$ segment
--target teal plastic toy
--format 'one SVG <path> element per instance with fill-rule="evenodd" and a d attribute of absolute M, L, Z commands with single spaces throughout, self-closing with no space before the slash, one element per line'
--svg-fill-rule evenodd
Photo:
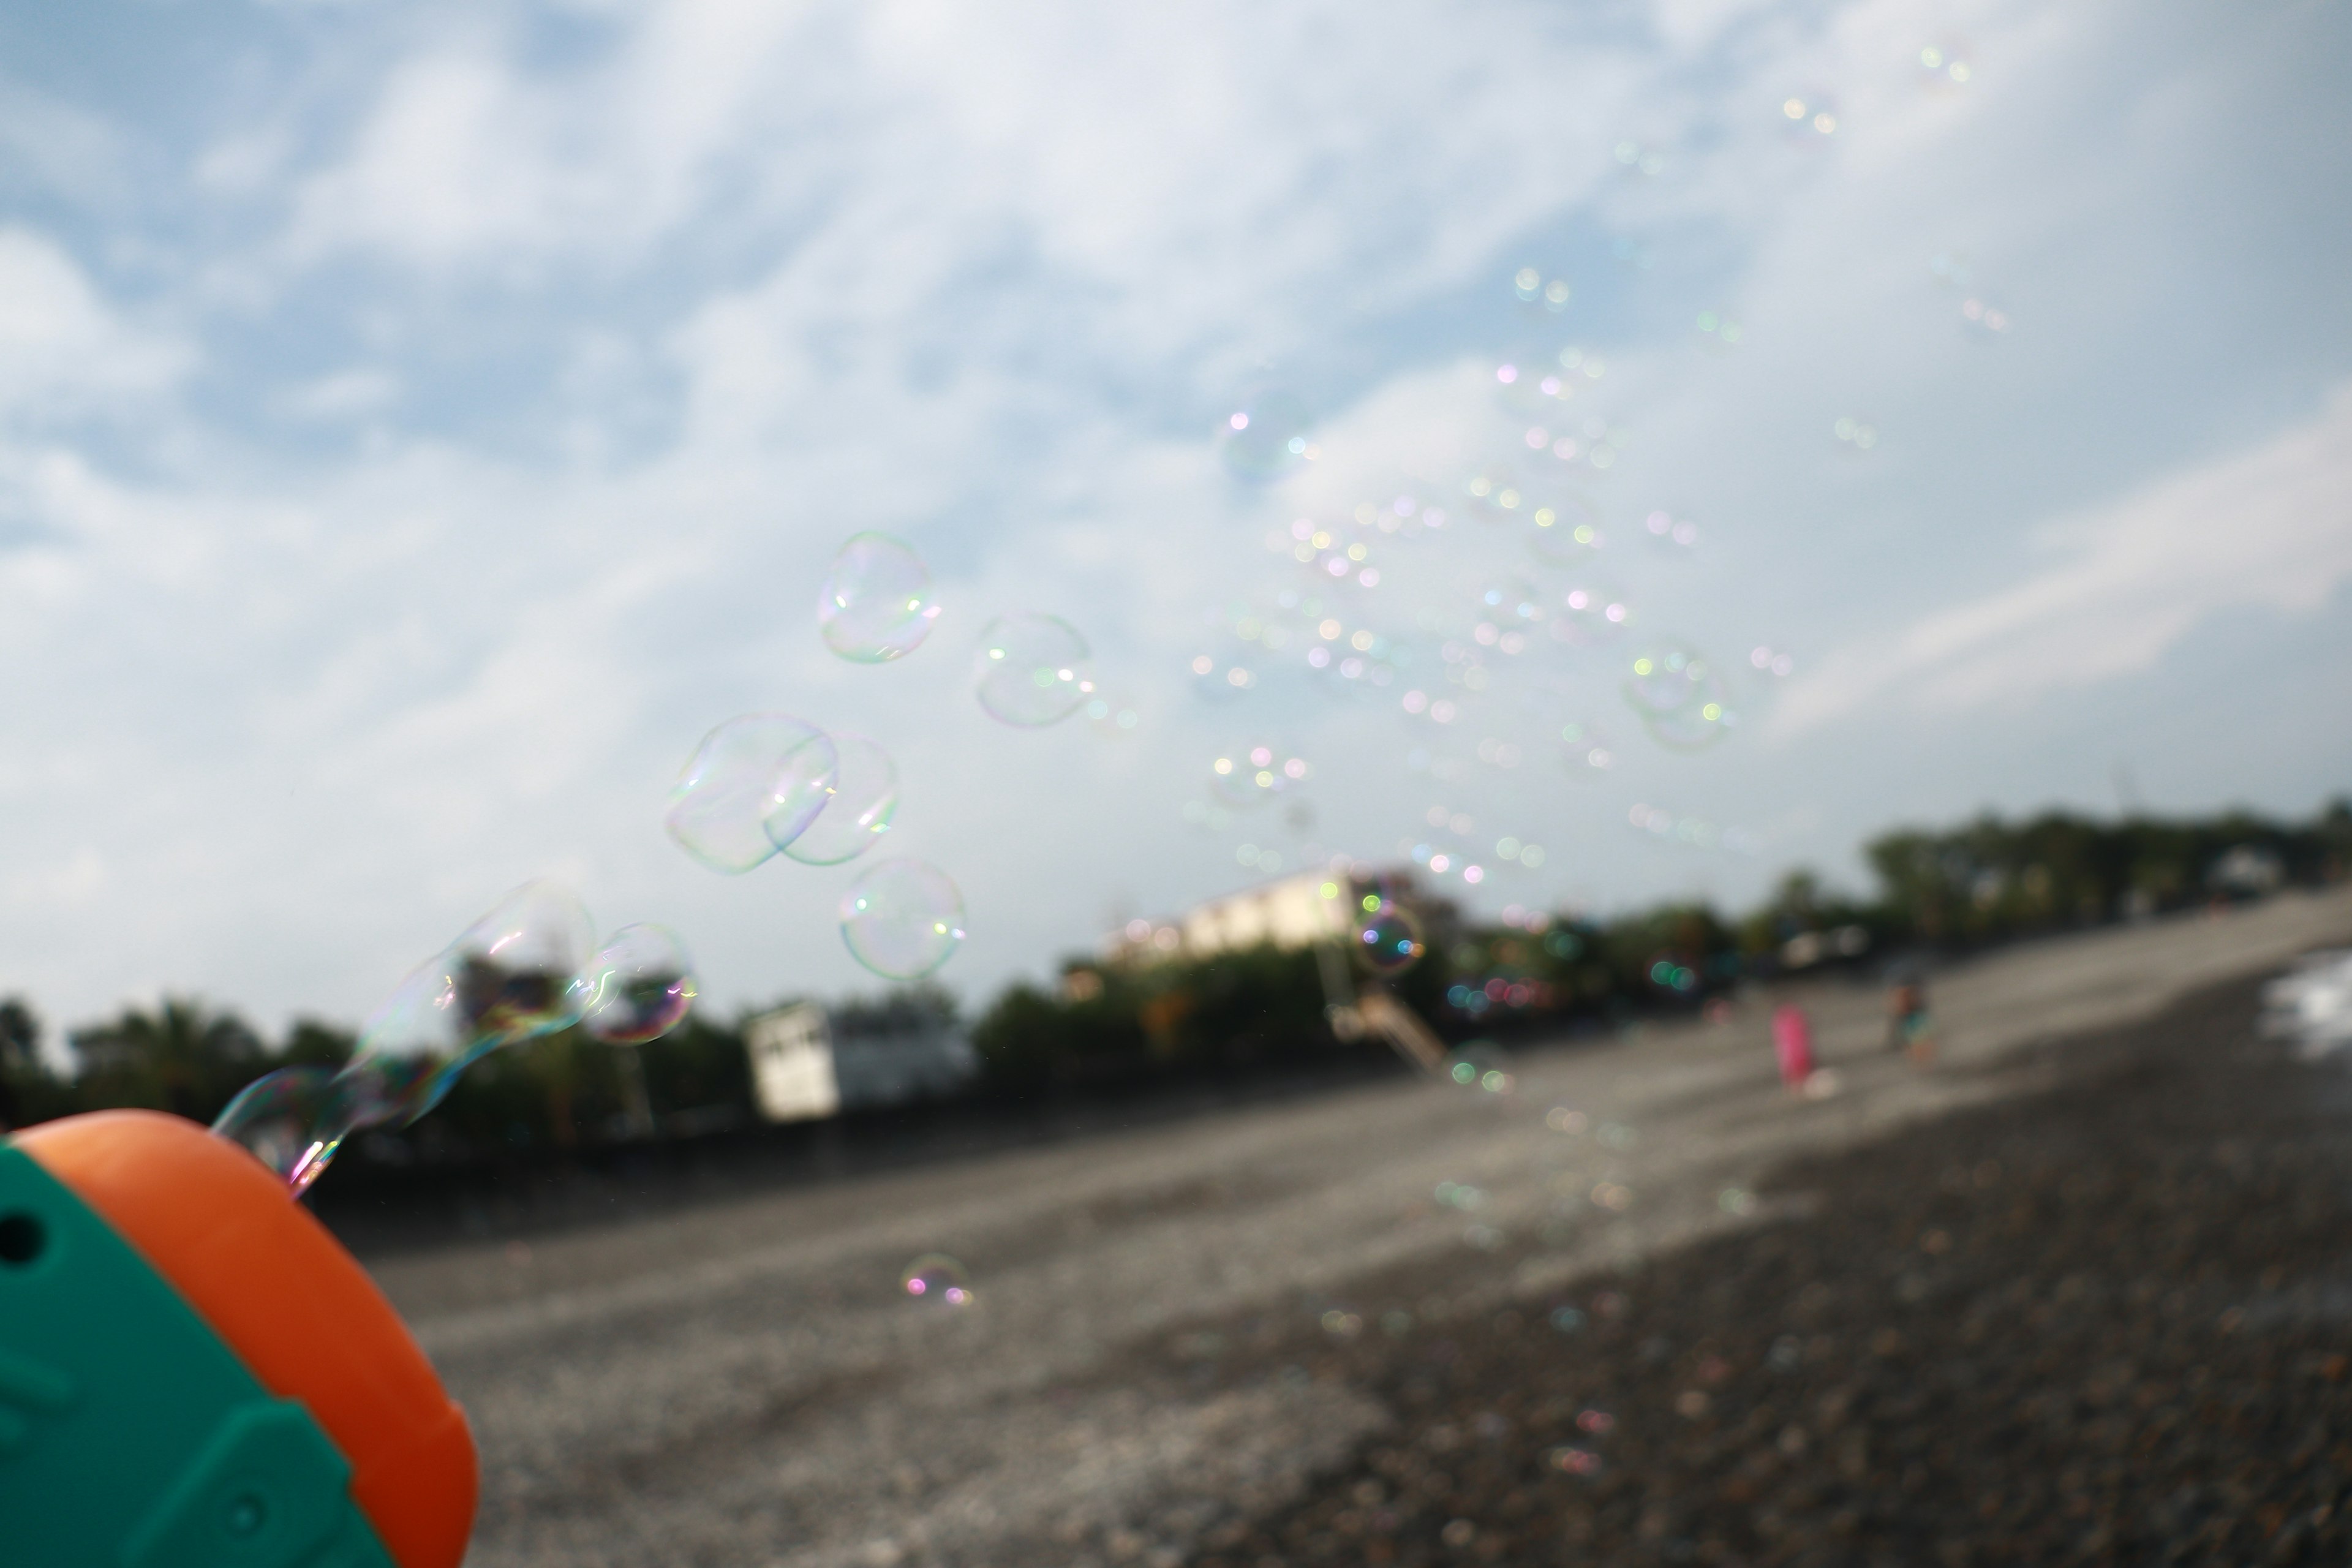
<path fill-rule="evenodd" d="M 145 1113 L 108 1113 L 0 1144 L 0 1563 L 8 1568 L 456 1568 L 470 1528 L 475 1475 L 470 1436 L 397 1318 L 340 1247 L 249 1155 L 179 1120 Z M 314 1277 L 320 1300 L 300 1296 Z"/>

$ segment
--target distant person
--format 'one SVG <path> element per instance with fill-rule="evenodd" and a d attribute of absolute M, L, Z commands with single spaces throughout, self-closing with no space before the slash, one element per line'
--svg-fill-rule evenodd
<path fill-rule="evenodd" d="M 1810 1021 L 1802 1009 L 1793 1004 L 1782 1004 L 1772 1014 L 1772 1034 L 1782 1085 L 1792 1092 L 1803 1092 L 1815 1069 Z"/>
<path fill-rule="evenodd" d="M 1888 1023 L 1887 1049 L 1906 1052 L 1915 1063 L 1925 1066 L 1934 1058 L 1935 1046 L 1924 978 L 1912 971 L 1898 973 L 1889 987 L 1887 1005 Z"/>

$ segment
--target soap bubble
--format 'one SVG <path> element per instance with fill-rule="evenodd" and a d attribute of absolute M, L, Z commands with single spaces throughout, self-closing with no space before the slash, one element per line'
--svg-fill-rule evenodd
<path fill-rule="evenodd" d="M 1816 91 L 1791 93 L 1780 105 L 1782 124 L 1790 139 L 1801 143 L 1816 144 L 1832 138 L 1841 127 L 1837 107 L 1828 95 Z"/>
<path fill-rule="evenodd" d="M 1529 551 L 1539 562 L 1557 566 L 1574 566 L 1589 562 L 1601 543 L 1598 506 L 1588 498 L 1571 491 L 1544 498 L 1529 512 L 1531 530 L 1528 540 Z"/>
<path fill-rule="evenodd" d="M 1916 56 L 1922 84 L 1940 90 L 1965 86 L 1973 77 L 1972 52 L 1963 39 L 1948 35 L 1935 42 L 1923 46 Z"/>
<path fill-rule="evenodd" d="M 1529 347 L 1496 362 L 1492 375 L 1496 400 L 1502 411 L 1512 417 L 1563 423 L 1571 417 L 1565 405 L 1574 396 L 1583 379 L 1559 364 L 1552 351 Z M 1530 447 L 1549 446 L 1549 435 L 1543 442 L 1528 441 Z"/>
<path fill-rule="evenodd" d="M 1725 700 L 1719 680 L 1712 685 L 1707 695 L 1669 713 L 1648 715 L 1643 727 L 1662 744 L 1677 751 L 1695 751 L 1706 748 L 1723 738 L 1738 721 L 1737 713 Z"/>
<path fill-rule="evenodd" d="M 915 980 L 934 972 L 950 957 L 964 937 L 962 898 L 954 882 L 937 868 L 913 858 L 895 858 L 870 867 L 851 886 L 839 901 L 837 912 L 845 942 L 856 960 L 870 971 L 893 980 Z"/>
<path fill-rule="evenodd" d="M 1472 471 L 1463 481 L 1461 510 L 1484 521 L 1497 522 L 1526 517 L 1534 508 L 1524 481 L 1508 464 L 1487 463 Z"/>
<path fill-rule="evenodd" d="M 610 936 L 587 964 L 583 981 L 587 994 L 581 1025 L 592 1037 L 613 1043 L 639 1044 L 666 1035 L 686 1018 L 698 992 L 690 963 L 676 935 L 661 926 L 643 923 L 625 926 Z"/>
<path fill-rule="evenodd" d="M 835 780 L 837 759 L 832 741 L 814 726 L 785 714 L 749 714 L 727 721 L 703 737 L 672 791 L 665 825 L 673 839 L 696 858 L 715 870 L 739 874 L 754 868 L 799 835 L 825 806 Z"/>
<path fill-rule="evenodd" d="M 1702 653 L 1681 643 L 1667 642 L 1643 647 L 1631 658 L 1623 695 L 1656 740 L 1675 749 L 1696 750 L 1718 741 L 1735 721 L 1729 707 L 1723 673 Z"/>
<path fill-rule="evenodd" d="M 348 1117 L 337 1114 L 341 1103 L 335 1070 L 323 1067 L 298 1066 L 277 1069 L 248 1085 L 233 1099 L 212 1125 L 212 1132 L 245 1146 L 299 1195 L 325 1170 L 351 1129 Z"/>
<path fill-rule="evenodd" d="M 1379 973 L 1396 975 L 1412 967 L 1424 954 L 1425 947 L 1419 922 L 1403 906 L 1370 895 L 1376 907 L 1363 912 L 1353 928 L 1357 949 L 1370 967 Z"/>
<path fill-rule="evenodd" d="M 815 816 L 780 847 L 788 858 L 810 865 L 830 865 L 848 861 L 870 848 L 888 831 L 898 803 L 897 769 L 889 756 L 877 743 L 861 737 L 835 734 L 829 736 L 836 759 L 835 775 Z"/>
<path fill-rule="evenodd" d="M 930 596 L 930 577 L 920 557 L 905 542 L 882 532 L 864 531 L 852 536 L 838 553 L 822 588 L 817 612 L 819 627 L 826 646 L 842 658 L 862 663 L 880 663 L 902 658 L 922 643 L 940 610 Z"/>
<path fill-rule="evenodd" d="M 1304 464 L 1309 447 L 1307 437 L 1309 418 L 1305 404 L 1296 395 L 1281 389 L 1263 389 L 1246 397 L 1220 422 L 1216 436 L 1220 454 L 1228 470 L 1243 479 L 1263 483 L 1277 479 Z"/>
<path fill-rule="evenodd" d="M 1583 563 L 1576 563 L 1559 599 L 1563 613 L 1551 618 L 1552 635 L 1559 640 L 1579 646 L 1591 646 L 1618 639 L 1634 621 L 1633 613 L 1622 589 Z"/>
<path fill-rule="evenodd" d="M 1589 778 L 1615 766 L 1615 757 L 1607 736 L 1594 727 L 1580 721 L 1570 720 L 1562 723 L 1559 729 L 1563 763 L 1571 777 Z"/>
<path fill-rule="evenodd" d="M 1053 724 L 1076 711 L 1093 692 L 1087 664 L 1091 652 L 1084 637 L 1070 625 L 1050 615 L 1024 611 L 997 618 L 983 631 L 977 668 L 977 695 L 984 710 L 1002 721 L 1024 728 Z"/>
<path fill-rule="evenodd" d="M 578 1022 L 587 996 L 580 982 L 594 949 L 593 924 L 578 899 L 556 883 L 542 880 L 523 884 L 460 935 L 448 951 L 459 1016 L 468 1037 L 505 1043 L 562 1029 Z"/>
<path fill-rule="evenodd" d="M 1669 641 L 1644 645 L 1630 658 L 1624 692 L 1629 704 L 1643 717 L 1675 710 L 1691 700 L 1710 672 L 1707 659 L 1696 650 L 1682 643 Z"/>
<path fill-rule="evenodd" d="M 1842 450 L 1850 453 L 1866 452 L 1876 446 L 1880 438 L 1878 428 L 1868 419 L 1853 416 L 1842 416 L 1832 424 L 1832 434 Z"/>
<path fill-rule="evenodd" d="M 1509 1094 L 1516 1087 L 1516 1077 L 1508 1071 L 1508 1059 L 1491 1040 L 1472 1040 L 1456 1049 L 1449 1058 L 1443 1071 L 1448 1080 L 1463 1088 L 1497 1095 Z"/>
<path fill-rule="evenodd" d="M 1132 700 L 1098 694 L 1088 699 L 1084 707 L 1084 714 L 1089 725 L 1098 732 L 1114 737 L 1125 736 L 1132 733 L 1140 722 L 1139 711 Z"/>
<path fill-rule="evenodd" d="M 953 1310 L 971 1305 L 974 1298 L 966 1269 L 958 1260 L 946 1255 L 934 1253 L 917 1258 L 900 1273 L 901 1290 L 910 1299 L 940 1309 Z"/>
<path fill-rule="evenodd" d="M 552 883 L 534 882 L 516 890 L 443 952 L 413 970 L 367 1019 L 353 1059 L 339 1077 L 336 1089 L 354 1127 L 415 1121 L 439 1101 L 469 1063 L 500 1047 L 577 1024 L 592 993 L 585 971 L 593 956 L 593 927 L 578 900 Z"/>

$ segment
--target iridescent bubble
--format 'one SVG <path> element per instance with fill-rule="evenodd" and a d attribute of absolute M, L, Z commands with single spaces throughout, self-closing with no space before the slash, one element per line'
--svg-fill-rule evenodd
<path fill-rule="evenodd" d="M 1263 389 L 1250 395 L 1221 419 L 1216 434 L 1219 453 L 1228 470 L 1244 480 L 1261 483 L 1276 479 L 1306 463 L 1311 449 L 1307 436 L 1310 420 L 1303 400 L 1282 389 Z"/>
<path fill-rule="evenodd" d="M 836 909 L 845 944 L 860 963 L 876 973 L 896 980 L 916 980 L 935 971 L 950 958 L 965 936 L 963 900 L 954 882 L 934 866 L 910 858 L 883 861 L 864 872 L 843 895 Z"/>
<path fill-rule="evenodd" d="M 934 1253 L 918 1258 L 900 1273 L 900 1288 L 906 1296 L 925 1305 L 945 1310 L 960 1309 L 971 1305 L 974 1300 L 967 1271 L 958 1260 L 946 1255 Z"/>
<path fill-rule="evenodd" d="M 1259 684 L 1259 651 L 1227 632 L 1211 637 L 1203 647 L 1187 658 L 1187 668 L 1192 691 L 1203 701 L 1222 705 L 1232 702 Z"/>
<path fill-rule="evenodd" d="M 1024 612 L 998 617 L 984 630 L 976 666 L 978 699 L 985 710 L 1002 721 L 1024 728 L 1053 724 L 1078 710 L 1094 690 L 1089 668 L 1090 650 L 1084 637 L 1070 625 L 1048 614 Z"/>
<path fill-rule="evenodd" d="M 1678 641 L 1646 644 L 1630 658 L 1624 691 L 1627 701 L 1643 717 L 1674 711 L 1693 700 L 1708 676 L 1710 667 L 1702 654 Z"/>
<path fill-rule="evenodd" d="M 1719 356 L 1738 347 L 1744 340 L 1745 328 L 1739 323 L 1718 310 L 1702 310 L 1695 319 L 1693 342 L 1702 352 Z"/>
<path fill-rule="evenodd" d="M 1570 720 L 1560 725 L 1559 732 L 1562 746 L 1562 762 L 1571 777 L 1589 778 L 1613 768 L 1616 759 L 1608 737 L 1594 726 L 1580 721 Z"/>
<path fill-rule="evenodd" d="M 1139 710 L 1132 700 L 1098 694 L 1087 700 L 1083 710 L 1089 726 L 1100 733 L 1116 738 L 1132 734 L 1140 723 Z"/>
<path fill-rule="evenodd" d="M 1571 564 L 1571 574 L 1559 597 L 1561 613 L 1551 618 L 1552 635 L 1560 641 L 1588 647 L 1619 639 L 1634 622 L 1634 614 L 1622 588 L 1594 570 L 1588 561 Z"/>
<path fill-rule="evenodd" d="M 470 1063 L 492 1049 L 576 1024 L 592 995 L 585 971 L 593 953 L 593 927 L 579 900 L 554 884 L 538 882 L 518 889 L 439 954 L 414 969 L 366 1020 L 353 1059 L 338 1077 L 335 1090 L 352 1127 L 415 1121 L 437 1103 Z"/>
<path fill-rule="evenodd" d="M 1918 51 L 1916 61 L 1923 85 L 1947 90 L 1963 87 L 1972 79 L 1975 73 L 1971 51 L 1965 40 L 1948 35 L 1934 42 L 1925 45 Z"/>
<path fill-rule="evenodd" d="M 347 1116 L 338 1114 L 341 1100 L 336 1089 L 336 1071 L 323 1067 L 298 1066 L 277 1069 L 248 1085 L 228 1103 L 210 1129 L 215 1134 L 242 1144 L 299 1194 L 321 1174 L 351 1129 Z"/>
<path fill-rule="evenodd" d="M 1689 518 L 1678 518 L 1661 509 L 1649 511 L 1643 521 L 1642 534 L 1676 555 L 1686 555 L 1696 548 L 1700 536 L 1698 525 Z"/>
<path fill-rule="evenodd" d="M 587 994 L 581 1025 L 592 1037 L 613 1043 L 639 1044 L 665 1036 L 685 1019 L 698 994 L 690 963 L 676 935 L 662 926 L 640 923 L 624 927 L 611 935 L 589 962 L 583 978 Z"/>
<path fill-rule="evenodd" d="M 1840 129 L 1839 110 L 1828 95 L 1816 91 L 1793 93 L 1782 100 L 1780 107 L 1783 125 L 1790 140 L 1812 145 L 1832 139 Z"/>
<path fill-rule="evenodd" d="M 1357 951 L 1374 972 L 1393 976 L 1411 968 L 1426 952 L 1419 921 L 1401 904 L 1366 895 L 1375 907 L 1360 911 L 1353 929 Z"/>
<path fill-rule="evenodd" d="M 1866 418 L 1852 416 L 1842 416 L 1833 422 L 1832 432 L 1842 450 L 1851 453 L 1868 452 L 1879 443 L 1879 433 L 1875 426 Z"/>
<path fill-rule="evenodd" d="M 1534 508 L 1524 481 L 1508 464 L 1492 463 L 1481 466 L 1462 482 L 1461 510 L 1468 515 L 1488 522 L 1512 521 L 1527 516 Z"/>
<path fill-rule="evenodd" d="M 1570 417 L 1566 406 L 1586 379 L 1557 363 L 1556 351 L 1530 346 L 1496 361 L 1491 374 L 1497 406 L 1512 418 L 1560 424 Z M 1528 447 L 1538 449 L 1549 446 L 1549 436 L 1541 441 L 1527 441 Z"/>
<path fill-rule="evenodd" d="M 1668 714 L 1654 715 L 1644 720 L 1644 728 L 1662 744 L 1677 751 L 1700 751 L 1723 738 L 1737 723 L 1737 712 L 1723 700 L 1719 687 L 1712 697 Z"/>
<path fill-rule="evenodd" d="M 1516 1088 L 1516 1077 L 1507 1070 L 1507 1058 L 1492 1041 L 1473 1039 L 1456 1049 L 1449 1058 L 1442 1072 L 1448 1080 L 1463 1089 L 1497 1095 L 1507 1094 Z"/>
<path fill-rule="evenodd" d="M 940 610 L 930 596 L 930 577 L 921 558 L 905 542 L 882 532 L 866 531 L 852 536 L 838 553 L 822 588 L 817 612 L 820 632 L 832 652 L 860 663 L 878 663 L 900 658 L 922 643 Z"/>
<path fill-rule="evenodd" d="M 2006 336 L 2011 331 L 2012 321 L 2009 314 L 1997 301 L 1971 294 L 1961 302 L 1960 312 L 1964 331 L 1970 338 L 1982 342 L 1993 342 Z"/>
<path fill-rule="evenodd" d="M 717 726 L 698 744 L 672 791 L 665 823 L 672 838 L 698 860 L 716 870 L 739 874 L 752 869 L 793 840 L 825 807 L 838 763 L 832 741 L 814 726 L 785 714 L 742 715 Z"/>
<path fill-rule="evenodd" d="M 1645 647 L 1630 659 L 1623 694 L 1655 740 L 1677 750 L 1696 750 L 1717 742 L 1736 721 L 1728 703 L 1723 673 L 1704 655 L 1684 644 L 1669 642 Z"/>
<path fill-rule="evenodd" d="M 1554 278 L 1547 279 L 1543 274 L 1532 266 L 1519 268 L 1513 277 L 1513 293 L 1522 303 L 1540 306 L 1547 310 L 1556 313 L 1565 310 L 1573 291 L 1568 279 Z"/>
<path fill-rule="evenodd" d="M 889 829 L 898 803 L 898 774 L 891 758 L 876 742 L 861 737 L 836 733 L 829 736 L 836 759 L 835 774 L 817 814 L 780 847 L 788 858 L 810 865 L 828 865 L 845 862 L 870 849 Z"/>
<path fill-rule="evenodd" d="M 1590 563 L 1601 542 L 1598 507 L 1589 497 L 1568 490 L 1545 497 L 1528 513 L 1531 528 L 1528 540 L 1529 551 L 1538 561 L 1556 566 L 1577 566 Z"/>
<path fill-rule="evenodd" d="M 469 1039 L 507 1043 L 567 1027 L 578 1021 L 587 998 L 581 981 L 594 950 L 593 924 L 578 899 L 558 884 L 542 880 L 523 884 L 472 925 L 450 947 L 447 957 L 461 1026 Z"/>

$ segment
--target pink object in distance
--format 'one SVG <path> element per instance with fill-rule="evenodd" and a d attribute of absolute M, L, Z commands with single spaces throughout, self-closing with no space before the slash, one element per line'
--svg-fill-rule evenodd
<path fill-rule="evenodd" d="M 1773 1011 L 1772 1032 L 1780 1077 L 1784 1086 L 1793 1090 L 1801 1089 L 1813 1073 L 1814 1066 L 1810 1023 L 1802 1009 L 1793 1004 L 1784 1004 Z"/>

